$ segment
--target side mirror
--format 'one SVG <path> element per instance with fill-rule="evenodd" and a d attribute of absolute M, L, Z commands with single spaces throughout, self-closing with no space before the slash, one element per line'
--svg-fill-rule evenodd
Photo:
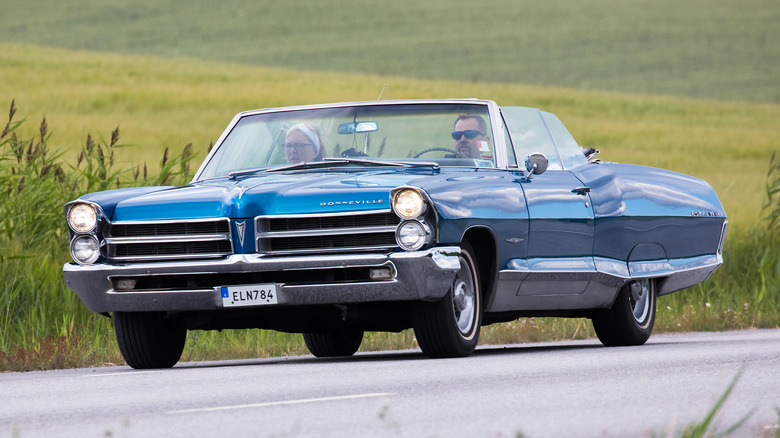
<path fill-rule="evenodd" d="M 538 153 L 533 153 L 526 158 L 525 163 L 526 170 L 528 171 L 528 175 L 529 179 L 532 175 L 539 175 L 543 173 L 547 170 L 548 166 L 548 160 L 544 154 Z"/>
<path fill-rule="evenodd" d="M 600 150 L 597 149 L 592 147 L 590 147 L 584 150 L 583 151 L 583 152 L 589 162 L 591 162 L 595 161 L 597 156 L 600 154 Z"/>

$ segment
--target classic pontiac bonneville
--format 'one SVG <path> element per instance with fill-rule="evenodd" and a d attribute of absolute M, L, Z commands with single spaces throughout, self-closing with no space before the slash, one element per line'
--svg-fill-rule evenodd
<path fill-rule="evenodd" d="M 91 310 L 113 318 L 119 349 L 133 368 L 170 368 L 180 359 L 188 330 L 259 328 L 301 333 L 309 350 L 317 357 L 348 356 L 357 352 L 365 331 L 399 331 L 413 327 L 420 349 L 431 358 L 471 355 L 477 344 L 481 326 L 528 316 L 589 317 L 604 346 L 641 345 L 651 336 L 657 297 L 703 282 L 720 265 L 727 226 L 726 214 L 708 183 L 682 174 L 647 167 L 598 161 L 594 148 L 583 150 L 555 115 L 529 107 L 501 107 L 489 100 L 463 99 L 359 102 L 266 109 L 237 114 L 188 185 L 181 187 L 148 187 L 113 190 L 85 195 L 65 206 L 73 262 L 64 266 L 65 281 Z"/>

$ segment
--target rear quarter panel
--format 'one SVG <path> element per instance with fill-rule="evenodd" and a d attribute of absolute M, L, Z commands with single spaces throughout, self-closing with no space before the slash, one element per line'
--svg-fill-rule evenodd
<path fill-rule="evenodd" d="M 628 261 L 660 259 L 663 254 L 669 260 L 717 253 L 722 228 L 726 215 L 716 193 L 705 181 L 685 175 L 661 169 L 635 165 L 612 163 L 594 163 L 574 169 L 575 175 L 586 185 L 591 188 L 590 196 L 593 203 L 595 227 L 594 256 Z"/>

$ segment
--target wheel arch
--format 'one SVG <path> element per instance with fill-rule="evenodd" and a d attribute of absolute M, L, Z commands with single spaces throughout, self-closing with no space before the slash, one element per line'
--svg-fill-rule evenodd
<path fill-rule="evenodd" d="M 492 229 L 485 227 L 472 227 L 467 230 L 462 238 L 462 242 L 467 242 L 473 250 L 474 263 L 477 265 L 479 286 L 482 292 L 482 297 L 483 309 L 488 308 L 487 305 L 491 300 L 495 292 L 498 274 L 497 264 L 498 254 L 496 235 Z"/>

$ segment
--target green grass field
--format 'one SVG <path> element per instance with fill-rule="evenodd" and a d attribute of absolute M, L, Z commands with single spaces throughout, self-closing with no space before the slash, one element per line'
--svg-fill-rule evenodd
<path fill-rule="evenodd" d="M 382 99 L 466 97 L 493 99 L 501 105 L 534 106 L 558 115 L 582 145 L 601 148 L 601 159 L 667 168 L 703 178 L 717 190 L 731 221 L 723 266 L 705 284 L 660 299 L 655 332 L 780 326 L 780 265 L 776 243 L 780 233 L 762 220 L 770 156 L 780 149 L 780 51 L 778 47 L 780 3 L 762 0 L 686 1 L 563 0 L 559 2 L 491 0 L 484 2 L 373 2 L 363 1 L 247 3 L 194 1 L 113 3 L 89 0 L 73 5 L 48 0 L 32 3 L 13 0 L 0 5 L 0 116 L 16 99 L 16 120 L 27 119 L 14 132 L 31 150 L 39 143 L 41 118 L 47 118 L 47 152 L 16 160 L 8 137 L 0 140 L 0 328 L 0 371 L 121 363 L 108 319 L 90 313 L 63 284 L 61 267 L 68 259 L 62 204 L 99 185 L 131 184 L 134 169 L 147 163 L 150 175 L 142 184 L 156 181 L 164 148 L 172 149 L 166 168 L 180 169 L 177 157 L 188 142 L 195 148 L 190 174 L 236 112 L 256 108 L 337 101 L 374 100 L 386 85 Z M 300 336 L 253 330 L 220 333 L 196 332 L 190 337 L 183 361 L 306 353 Z M 484 344 L 593 337 L 588 320 L 524 319 L 484 329 Z M 103 179 L 97 169 L 73 168 L 89 134 L 106 150 L 114 150 L 116 162 Z M 397 334 L 371 333 L 362 349 L 414 348 L 412 332 Z M 116 126 L 122 147 L 107 147 Z M 175 175 L 178 182 L 186 181 L 185 169 Z"/>
<path fill-rule="evenodd" d="M 379 2 L 364 0 L 258 2 L 189 0 L 113 2 L 102 0 L 83 0 L 75 4 L 53 0 L 6 0 L 0 8 L 0 42 L 32 44 L 104 52 L 152 55 L 170 59 L 180 57 L 302 70 L 374 74 L 471 82 L 519 83 L 585 89 L 780 103 L 780 3 L 773 0 L 560 0 L 552 2 L 521 0 L 450 1 L 444 0 Z M 365 97 L 376 98 L 381 87 L 372 87 Z"/>

